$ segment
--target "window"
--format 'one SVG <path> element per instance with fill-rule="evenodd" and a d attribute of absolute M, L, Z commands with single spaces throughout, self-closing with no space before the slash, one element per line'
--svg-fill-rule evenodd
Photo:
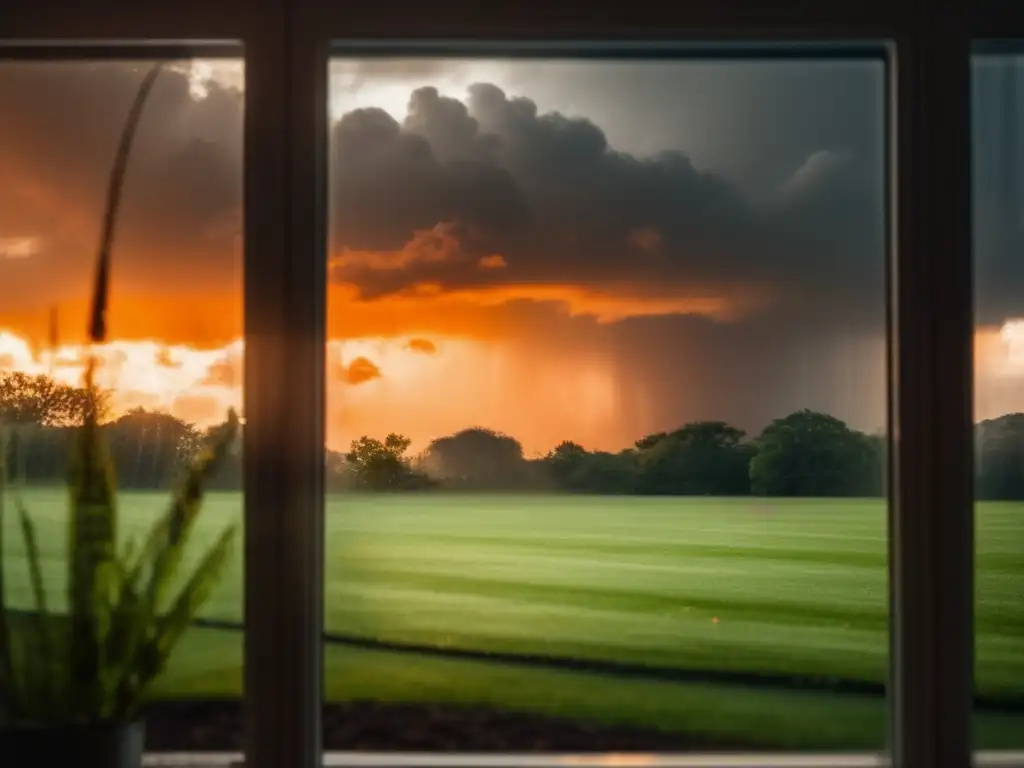
<path fill-rule="evenodd" d="M 128 157 L 114 231 L 107 338 L 92 348 L 97 358 L 96 382 L 104 396 L 103 433 L 118 481 L 118 546 L 126 559 L 131 541 L 137 554 L 147 533 L 164 512 L 187 464 L 242 403 L 242 59 L 175 59 L 159 65 L 144 60 L 0 61 L 1 147 L 0 180 L 0 415 L 19 440 L 11 456 L 11 481 L 35 522 L 49 608 L 67 612 L 68 549 L 68 464 L 83 402 L 90 304 L 109 179 L 129 112 L 139 93 L 146 95 Z M 165 672 L 155 680 L 146 709 L 148 749 L 159 750 L 241 748 L 242 622 L 242 504 L 240 435 L 205 482 L 208 493 L 168 599 L 173 599 L 227 527 L 238 527 L 223 580 L 172 654 Z M 4 521 L 3 564 L 8 605 L 23 610 L 35 609 L 26 547 L 17 517 L 11 512 Z"/>
<path fill-rule="evenodd" d="M 540 751 L 757 749 L 815 751 L 884 749 L 888 631 L 885 476 L 884 63 L 882 56 L 823 60 L 612 60 L 344 57 L 331 60 L 325 559 L 325 748 Z"/>
<path fill-rule="evenodd" d="M 981 46 L 972 57 L 974 183 L 976 332 L 975 406 L 976 576 L 975 630 L 976 662 L 975 738 L 979 745 L 1020 749 L 1024 744 L 1024 620 L 1020 596 L 1024 591 L 1024 563 L 1021 547 L 1024 542 L 1024 439 L 1022 435 L 1022 379 L 1020 351 L 1021 310 L 1017 288 L 1022 230 L 1021 152 L 1020 145 L 1022 100 L 1018 90 L 1024 60 L 1018 54 L 987 52 Z M 1005 730 L 994 725 L 1001 719 L 1009 727 Z"/>
<path fill-rule="evenodd" d="M 807 63 L 836 58 L 835 40 L 887 40 L 889 64 L 883 87 L 889 127 L 885 211 L 888 258 L 887 367 L 891 629 L 888 722 L 893 763 L 911 768 L 965 766 L 970 760 L 973 581 L 978 586 L 978 747 L 1013 746 L 1014 714 L 983 712 L 984 685 L 1004 685 L 998 666 L 1014 654 L 991 631 L 1014 621 L 995 610 L 1000 568 L 984 500 L 979 505 L 979 528 L 974 531 L 970 463 L 974 420 L 983 418 L 982 398 L 972 398 L 972 343 L 979 359 L 989 350 L 984 335 L 1003 325 L 995 289 L 972 316 L 970 241 L 970 39 L 1024 38 L 1014 4 L 993 0 L 921 4 L 915 13 L 893 2 L 828 3 L 782 0 L 768 8 L 755 0 L 707 0 L 675 5 L 636 0 L 597 16 L 590 5 L 492 3 L 476 18 L 457 5 L 402 9 L 387 4 L 198 2 L 157 3 L 99 0 L 83 10 L 56 0 L 6 7 L 0 17 L 0 50 L 4 59 L 91 59 L 110 55 L 111 40 L 148 40 L 118 48 L 120 60 L 180 59 L 226 53 L 218 42 L 190 48 L 180 40 L 239 40 L 245 49 L 244 202 L 244 361 L 245 449 L 243 463 L 245 537 L 244 616 L 244 710 L 246 763 L 258 768 L 311 767 L 321 760 L 321 693 L 339 699 L 321 665 L 325 580 L 325 447 L 345 451 L 347 436 L 325 440 L 326 296 L 329 40 L 345 38 L 347 59 L 380 55 L 383 47 L 421 58 L 453 53 L 454 46 L 424 44 L 423 37 L 466 41 L 459 55 L 493 59 L 494 50 L 482 41 L 505 41 L 510 57 L 545 56 L 543 40 L 573 40 L 572 51 L 590 62 L 608 55 L 607 40 L 631 35 L 627 59 L 643 48 L 665 54 L 665 38 L 689 42 L 689 61 L 697 48 L 716 60 L 766 54 L 764 46 L 795 39 L 792 56 Z M 976 225 L 979 294 L 1001 280 L 984 255 L 985 233 Z M 4 251 L 24 263 L 34 237 L 20 226 L 5 236 Z M 979 765 L 1013 765 L 1014 754 L 979 756 Z M 975 532 L 979 544 L 978 579 L 972 579 Z M 735 41 L 725 56 L 707 40 Z M 57 312 L 61 334 L 70 310 Z M 637 760 L 601 755 L 610 764 Z"/>

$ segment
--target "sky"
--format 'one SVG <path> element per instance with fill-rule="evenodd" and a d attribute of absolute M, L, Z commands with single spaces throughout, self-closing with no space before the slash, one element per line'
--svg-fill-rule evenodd
<path fill-rule="evenodd" d="M 881 63 L 866 61 L 610 62 L 338 59 L 330 70 L 328 444 L 340 448 L 361 434 L 407 433 L 416 449 L 466 426 L 483 426 L 515 435 L 532 456 L 570 438 L 592 449 L 619 450 L 645 434 L 702 419 L 725 419 L 754 435 L 772 419 L 803 407 L 829 411 L 859 429 L 879 432 L 884 426 L 884 73 Z M 242 63 L 181 61 L 162 73 L 146 106 L 130 164 L 114 253 L 110 344 L 100 351 L 117 408 L 155 407 L 200 424 L 215 423 L 240 397 L 242 354 Z M 81 374 L 86 305 L 106 182 L 122 123 L 146 64 L 4 62 L 0 67 L 0 369 L 48 373 L 73 383 Z M 977 418 L 1024 409 L 1024 263 L 1020 259 L 1020 145 L 1009 140 L 1021 102 L 1000 79 L 1011 60 L 979 59 L 974 69 L 977 326 Z M 50 350 L 48 326 L 56 314 L 59 346 Z"/>

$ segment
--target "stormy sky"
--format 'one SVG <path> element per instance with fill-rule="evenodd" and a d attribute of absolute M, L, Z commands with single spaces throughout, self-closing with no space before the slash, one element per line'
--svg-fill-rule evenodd
<path fill-rule="evenodd" d="M 563 436 L 608 449 L 697 418 L 726 419 L 754 433 L 769 420 L 802 406 L 825 410 L 871 432 L 884 426 L 883 68 L 881 62 L 568 62 L 403 60 L 337 61 L 332 65 L 329 253 L 331 364 L 331 429 L 342 435 L 393 428 L 432 436 L 476 423 L 521 436 L 529 452 Z M 241 332 L 241 67 L 185 64 L 161 75 L 145 114 L 126 186 L 115 273 L 115 335 L 208 347 L 227 344 Z M 0 278 L 6 289 L 0 324 L 37 339 L 54 302 L 70 334 L 86 293 L 105 181 L 121 122 L 145 67 L 122 64 L 3 64 L 0 74 Z M 975 67 L 975 113 L 980 417 L 1023 407 L 1024 353 L 996 332 L 1024 312 L 1017 210 L 1024 200 L 1011 185 L 1020 168 L 1019 147 L 1007 141 L 1009 98 L 999 59 Z"/>

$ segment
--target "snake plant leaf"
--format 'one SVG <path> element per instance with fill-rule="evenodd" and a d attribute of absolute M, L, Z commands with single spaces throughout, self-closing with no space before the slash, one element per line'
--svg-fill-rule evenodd
<path fill-rule="evenodd" d="M 218 584 L 231 557 L 237 529 L 232 526 L 225 530 L 203 558 L 179 593 L 170 610 L 156 620 L 155 631 L 147 641 L 146 647 L 141 655 L 143 662 L 140 669 L 141 675 L 138 684 L 143 688 L 164 670 L 174 648 L 184 633 L 194 620 L 200 608 L 210 596 Z"/>
<path fill-rule="evenodd" d="M 104 600 L 96 597 L 110 594 L 112 573 L 111 562 L 115 557 L 116 527 L 115 487 L 112 467 L 99 433 L 99 414 L 101 399 L 94 380 L 96 360 L 91 356 L 86 372 L 87 401 L 78 445 L 76 471 L 71 484 L 71 511 L 69 529 L 69 557 L 68 602 L 71 619 L 71 668 L 73 672 L 69 693 L 73 707 L 94 714 L 102 709 L 105 636 L 109 631 L 110 613 Z M 110 261 L 128 159 L 143 108 L 163 64 L 159 61 L 144 77 L 125 121 L 110 177 L 98 251 L 88 331 L 93 344 L 106 341 L 106 316 L 109 300 Z"/>
<path fill-rule="evenodd" d="M 174 496 L 171 506 L 151 533 L 140 559 L 139 566 L 145 565 L 146 555 L 150 555 L 152 564 L 144 598 L 145 607 L 153 616 L 162 606 L 163 598 L 172 585 L 195 521 L 200 510 L 205 486 L 209 479 L 220 467 L 229 453 L 238 431 L 239 421 L 236 413 L 232 409 L 226 422 L 213 434 L 205 447 L 191 464 Z"/>
<path fill-rule="evenodd" d="M 26 635 L 31 638 L 33 651 L 32 656 L 41 703 L 52 712 L 58 705 L 59 696 L 53 673 L 52 665 L 56 655 L 56 650 L 41 565 L 41 559 L 35 525 L 28 513 L 21 498 L 16 500 L 28 561 L 30 580 L 36 610 L 26 617 Z M 27 632 L 30 625 L 32 632 Z"/>
<path fill-rule="evenodd" d="M 3 560 L 5 520 L 5 499 L 6 501 L 9 433 L 5 425 L 0 424 L 0 723 L 11 720 L 15 709 L 14 692 L 14 676 L 10 630 L 10 622 L 6 602 Z"/>
<path fill-rule="evenodd" d="M 105 342 L 107 333 L 106 314 L 108 306 L 110 262 L 122 191 L 131 149 L 144 106 L 159 74 L 163 68 L 165 62 L 157 62 L 144 76 L 125 121 L 109 181 L 99 248 L 88 331 L 90 339 L 95 343 Z"/>
<path fill-rule="evenodd" d="M 90 356 L 84 383 L 87 394 L 68 477 L 67 617 L 52 615 L 48 607 L 35 526 L 18 496 L 17 504 L 29 565 L 29 572 L 36 612 L 13 612 L 5 602 L 3 571 L 0 563 L 0 723 L 93 722 L 134 716 L 143 699 L 145 685 L 164 668 L 172 650 L 220 578 L 230 553 L 235 531 L 229 528 L 206 554 L 165 613 L 161 613 L 163 597 L 174 587 L 186 544 L 200 510 L 205 484 L 232 448 L 240 424 L 234 411 L 188 470 L 167 512 L 158 519 L 137 551 L 129 544 L 120 555 L 117 550 L 117 511 L 114 469 L 99 427 L 104 394 L 95 385 L 96 357 Z M 88 334 L 93 344 L 106 341 L 111 253 L 128 158 L 143 106 L 164 63 L 157 63 L 143 79 L 124 126 L 111 175 L 98 252 Z M 9 455 L 7 433 L 0 423 L 0 553 L 4 552 L 4 505 Z M 56 312 L 51 313 L 51 347 L 56 347 Z"/>
<path fill-rule="evenodd" d="M 239 421 L 236 412 L 231 411 L 225 424 L 213 435 L 205 448 L 193 461 L 174 496 L 170 507 L 151 527 L 136 558 L 124 566 L 120 601 L 116 610 L 111 641 L 122 658 L 133 659 L 132 663 L 123 666 L 118 678 L 117 693 L 120 709 L 137 699 L 142 687 L 163 668 L 165 657 L 158 642 L 158 620 L 165 596 L 172 587 L 195 520 L 200 510 L 204 488 L 208 479 L 219 467 L 229 452 L 238 430 Z"/>
<path fill-rule="evenodd" d="M 100 707 L 101 690 L 99 684 L 102 663 L 100 642 L 104 610 L 96 599 L 97 594 L 109 593 L 110 562 L 115 556 L 117 514 L 116 505 L 116 487 L 112 464 L 101 435 L 95 407 L 88 403 L 73 457 L 73 473 L 68 531 L 68 607 L 71 620 L 71 669 L 73 674 L 69 694 L 73 708 L 95 713 Z M 91 396 L 95 391 L 93 381 L 95 361 L 91 361 L 86 373 L 86 387 Z"/>
<path fill-rule="evenodd" d="M 110 630 L 107 641 L 107 649 L 110 701 L 112 708 L 111 716 L 116 718 L 123 717 L 137 697 L 138 659 L 139 646 L 146 633 L 145 627 L 141 625 L 142 618 L 139 610 L 140 598 L 134 586 L 129 582 L 127 566 L 124 559 L 116 559 L 113 564 L 117 573 L 116 602 L 111 618 Z"/>
<path fill-rule="evenodd" d="M 181 590 L 170 611 L 158 621 L 157 639 L 162 653 L 169 653 L 181 635 L 196 617 L 199 609 L 207 600 L 219 582 L 223 572 L 230 560 L 237 531 L 236 526 L 230 526 L 222 534 L 200 563 L 187 583 Z"/>

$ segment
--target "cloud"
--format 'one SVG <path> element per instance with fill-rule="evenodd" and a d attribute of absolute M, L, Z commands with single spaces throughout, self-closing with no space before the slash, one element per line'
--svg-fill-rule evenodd
<path fill-rule="evenodd" d="M 168 368 L 172 369 L 181 368 L 183 364 L 181 360 L 175 359 L 171 351 L 166 347 L 162 347 L 155 353 L 155 361 L 157 366 L 163 368 Z"/>
<path fill-rule="evenodd" d="M 172 415 L 194 424 L 205 425 L 221 423 L 225 419 L 229 408 L 237 405 L 227 394 L 215 390 L 208 392 L 200 391 L 176 397 L 171 404 L 169 410 Z"/>
<path fill-rule="evenodd" d="M 343 381 L 353 386 L 365 383 L 382 376 L 380 369 L 371 361 L 363 356 L 354 358 L 349 365 L 342 368 Z"/>
<path fill-rule="evenodd" d="M 377 86 L 433 81 L 440 85 L 407 91 L 408 115 L 402 123 L 381 109 L 350 110 L 332 125 L 329 163 L 331 271 L 329 333 L 333 336 L 511 337 L 525 349 L 593 349 L 622 366 L 620 407 L 637 425 L 717 413 L 721 403 L 754 422 L 782 403 L 837 403 L 869 415 L 883 412 L 880 340 L 884 324 L 884 74 L 881 68 L 834 62 L 749 67 L 720 64 L 564 65 L 517 62 L 508 72 L 532 71 L 512 89 L 479 82 L 457 99 L 446 96 L 446 67 L 432 61 L 349 62 L 352 84 L 367 98 Z M 242 99 L 238 89 L 184 67 L 161 74 L 144 115 L 129 169 L 115 255 L 112 325 L 117 333 L 170 341 L 227 341 L 241 334 Z M 0 67 L 0 146 L 17 148 L 0 163 L 0 243 L 33 239 L 33 258 L 0 258 L 5 297 L 0 320 L 45 339 L 48 306 L 58 301 L 73 330 L 84 313 L 106 182 L 122 122 L 146 67 L 122 63 L 6 63 Z M 1024 314 L 1024 262 L 1018 258 L 1024 231 L 996 221 L 992 184 L 978 184 L 978 322 L 993 323 Z M 576 116 L 552 111 L 548 105 L 572 102 Z M 992 141 L 981 115 L 975 143 Z M 382 375 L 368 357 L 363 376 Z"/>
<path fill-rule="evenodd" d="M 343 246 L 340 252 L 330 259 L 330 266 L 350 278 L 364 270 L 400 270 L 421 265 L 440 265 L 460 259 L 461 247 L 455 233 L 456 227 L 454 222 L 440 222 L 429 229 L 416 230 L 408 241 L 400 249 L 379 251 L 369 250 L 358 251 Z"/>
<path fill-rule="evenodd" d="M 39 238 L 30 236 L 28 237 L 0 237 L 0 259 L 8 259 L 12 260 L 21 259 L 28 259 L 38 254 L 41 249 L 41 244 Z"/>
<path fill-rule="evenodd" d="M 660 234 L 656 229 L 649 227 L 642 227 L 629 232 L 627 242 L 636 249 L 648 254 L 656 254 L 661 251 L 663 244 L 662 238 Z"/>
<path fill-rule="evenodd" d="M 504 257 L 499 254 L 491 254 L 479 258 L 478 262 L 478 266 L 483 269 L 505 269 L 508 265 Z"/>
<path fill-rule="evenodd" d="M 410 351 L 416 352 L 422 354 L 435 354 L 437 351 L 437 346 L 431 340 L 422 338 L 413 338 L 408 342 L 407 347 Z"/>
<path fill-rule="evenodd" d="M 734 319 L 757 305 L 757 295 L 750 295 L 745 302 L 740 300 L 738 289 L 734 298 L 726 299 L 713 294 L 694 294 L 630 297 L 628 285 L 616 292 L 614 286 L 603 292 L 576 285 L 540 284 L 507 284 L 446 289 L 435 283 L 417 283 L 391 299 L 391 304 L 407 299 L 414 301 L 428 296 L 437 302 L 497 307 L 520 302 L 554 306 L 571 317 L 583 316 L 592 318 L 600 323 L 609 323 L 632 317 L 668 315 L 700 315 L 721 320 Z"/>
<path fill-rule="evenodd" d="M 697 169 L 680 150 L 641 158 L 613 149 L 598 126 L 583 118 L 541 112 L 527 97 L 511 97 L 490 83 L 471 86 L 464 101 L 444 96 L 431 87 L 414 90 L 403 124 L 378 109 L 350 111 L 334 126 L 332 147 L 333 241 L 335 252 L 374 253 L 380 269 L 346 273 L 365 302 L 424 291 L 500 306 L 500 299 L 547 302 L 555 292 L 567 298 L 571 314 L 589 314 L 609 322 L 633 315 L 705 313 L 716 319 L 738 319 L 750 311 L 788 316 L 791 323 L 807 322 L 841 310 L 864 315 L 858 322 L 878 322 L 883 302 L 884 259 L 880 192 L 846 149 L 810 149 L 774 198 L 758 204 L 722 176 Z M 446 222 L 457 222 L 456 240 L 441 258 L 427 259 L 408 255 L 417 235 Z M 606 308 L 584 313 L 583 304 Z"/>
<path fill-rule="evenodd" d="M 122 126 L 148 64 L 73 62 L 4 62 L 0 67 L 0 102 L 6 106 L 0 125 L 0 146 L 9 148 L 0 167 L 0 243 L 6 242 L 8 254 L 38 256 L 15 268 L 10 259 L 0 259 L 0 276 L 10 308 L 86 293 L 97 242 L 108 178 Z M 143 286 L 152 292 L 194 291 L 197 285 L 241 286 L 242 97 L 239 90 L 208 82 L 202 98 L 194 98 L 188 68 L 172 67 L 160 73 L 141 119 L 126 176 L 114 251 L 116 295 Z"/>
<path fill-rule="evenodd" d="M 858 173 L 857 162 L 827 162 L 848 156 L 848 149 L 811 147 L 790 173 L 789 192 L 761 206 L 725 177 L 697 168 L 684 152 L 673 150 L 642 157 L 614 149 L 599 126 L 584 118 L 542 111 L 528 97 L 510 96 L 493 84 L 477 83 L 460 100 L 444 96 L 433 86 L 413 90 L 403 124 L 377 108 L 350 111 L 333 125 L 330 151 L 332 280 L 354 286 L 360 303 L 407 295 L 412 286 L 431 284 L 437 296 L 453 291 L 466 300 L 505 294 L 520 302 L 528 285 L 542 303 L 563 286 L 630 306 L 690 312 L 709 306 L 713 317 L 724 317 L 721 306 L 751 306 L 746 297 L 756 285 L 758 312 L 778 311 L 812 318 L 861 298 L 851 281 L 864 291 L 881 290 L 882 259 L 881 246 L 881 219 L 869 199 L 881 197 Z M 116 254 L 115 296 L 125 296 L 143 286 L 151 293 L 192 292 L 197 285 L 226 286 L 240 294 L 242 105 L 241 93 L 191 66 L 161 73 L 145 112 L 130 164 Z M 0 143 L 20 148 L 0 172 L 0 238 L 40 238 L 49 280 L 36 269 L 10 275 L 15 305 L 42 302 L 29 287 L 45 282 L 54 294 L 85 291 L 109 166 L 123 119 L 146 67 L 126 64 L 13 63 L 0 72 L 0 99 L 13 106 L 0 129 Z M 368 75 L 426 76 L 435 70 L 419 61 L 348 67 Z M 806 307 L 793 297 L 816 296 Z"/>
<path fill-rule="evenodd" d="M 226 387 L 239 386 L 241 382 L 241 360 L 230 360 L 225 358 L 212 363 L 208 368 L 205 376 L 200 383 L 204 386 L 221 386 Z"/>

